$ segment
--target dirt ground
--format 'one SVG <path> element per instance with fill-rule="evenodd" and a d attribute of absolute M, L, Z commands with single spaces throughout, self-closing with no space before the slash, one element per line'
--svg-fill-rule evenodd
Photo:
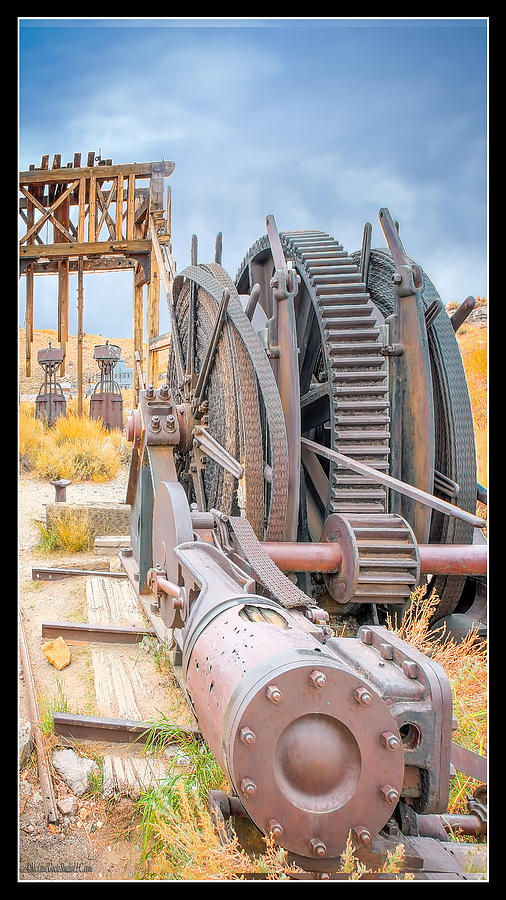
<path fill-rule="evenodd" d="M 127 796 L 107 802 L 102 799 L 80 799 L 78 815 L 65 817 L 54 832 L 44 824 L 44 809 L 38 781 L 35 757 L 34 753 L 19 778 L 19 880 L 132 880 L 145 870 L 141 860 L 142 838 L 139 826 L 140 814 Z M 42 651 L 41 621 L 86 621 L 86 577 L 75 577 L 53 582 L 31 581 L 31 566 L 51 566 L 68 563 L 89 569 L 103 559 L 93 556 L 93 551 L 67 556 L 57 554 L 43 555 L 37 550 L 39 535 L 33 520 L 45 518 L 44 503 L 54 502 L 54 487 L 30 475 L 21 475 L 18 484 L 18 572 L 19 599 L 41 711 L 45 702 L 56 696 L 59 686 L 68 702 L 69 711 L 96 715 L 91 644 L 70 644 L 72 659 L 71 664 L 59 672 L 47 661 Z M 167 674 L 159 671 L 149 650 L 137 645 L 125 645 L 124 650 L 140 671 L 149 700 L 149 708 L 140 710 L 147 719 L 155 717 L 157 709 L 181 724 L 190 722 L 184 703 L 174 690 Z M 104 501 L 123 502 L 125 497 L 128 472 L 124 467 L 115 480 L 104 484 L 82 483 L 67 487 L 67 500 L 71 502 Z M 78 751 L 92 757 L 108 748 L 82 742 Z M 19 717 L 27 718 L 21 674 L 19 680 Z M 59 799 L 71 793 L 63 781 L 55 776 L 55 791 Z M 48 740 L 53 750 L 64 745 L 54 734 Z M 110 556 L 111 568 L 120 568 L 119 560 Z"/>

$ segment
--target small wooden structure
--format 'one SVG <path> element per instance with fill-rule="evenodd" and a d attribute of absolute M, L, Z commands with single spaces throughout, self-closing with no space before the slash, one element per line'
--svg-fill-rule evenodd
<path fill-rule="evenodd" d="M 154 384 L 158 373 L 157 354 L 168 346 L 168 336 L 159 336 L 159 298 L 160 264 L 165 269 L 162 277 L 166 291 L 176 273 L 170 243 L 171 231 L 170 186 L 164 208 L 164 179 L 174 171 L 175 163 L 168 161 L 114 165 L 111 159 L 95 159 L 94 152 L 88 153 L 86 166 L 81 166 L 81 153 L 76 153 L 72 162 L 62 165 L 61 154 L 55 154 L 49 169 L 49 155 L 43 155 L 39 168 L 34 165 L 19 174 L 19 213 L 27 229 L 20 239 L 20 274 L 26 278 L 26 376 L 31 374 L 34 298 L 34 276 L 52 274 L 58 275 L 58 340 L 64 356 L 60 374 L 65 374 L 65 356 L 68 339 L 69 273 L 78 272 L 77 378 L 78 382 L 78 412 L 82 411 L 83 381 L 83 360 L 82 356 L 84 295 L 83 277 L 86 272 L 115 271 L 130 268 L 133 272 L 134 387 L 136 399 L 142 386 L 144 313 L 144 286 L 147 286 L 147 381 Z M 156 236 L 153 247 L 152 234 Z"/>

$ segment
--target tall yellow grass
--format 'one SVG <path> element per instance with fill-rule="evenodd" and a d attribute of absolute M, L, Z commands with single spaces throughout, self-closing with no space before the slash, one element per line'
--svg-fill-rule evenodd
<path fill-rule="evenodd" d="M 19 439 L 20 459 L 22 467 L 31 471 L 45 479 L 70 478 L 74 481 L 90 480 L 96 482 L 109 481 L 117 475 L 122 464 L 127 462 L 130 456 L 129 446 L 120 430 L 107 431 L 101 421 L 92 420 L 85 414 L 79 416 L 71 412 L 64 417 L 60 417 L 52 428 L 48 428 L 46 424 L 34 418 L 27 404 L 21 404 L 19 419 Z"/>

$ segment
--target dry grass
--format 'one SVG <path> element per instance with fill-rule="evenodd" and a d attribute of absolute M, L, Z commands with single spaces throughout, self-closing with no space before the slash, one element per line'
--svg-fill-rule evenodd
<path fill-rule="evenodd" d="M 433 659 L 443 667 L 450 681 L 453 699 L 453 709 L 458 721 L 458 728 L 453 735 L 453 740 L 470 750 L 486 755 L 487 743 L 487 645 L 479 640 L 476 631 L 471 631 L 459 644 L 445 634 L 444 627 L 430 633 L 430 621 L 435 607 L 440 599 L 433 594 L 427 598 L 425 585 L 413 592 L 413 601 L 400 626 L 395 629 L 390 621 L 387 626 L 396 634 Z M 458 772 L 456 777 L 452 779 L 448 813 L 465 813 L 467 797 L 479 783 Z"/>
<path fill-rule="evenodd" d="M 109 432 L 104 427 L 101 421 L 92 420 L 85 414 L 78 416 L 72 411 L 64 417 L 60 417 L 52 428 L 48 428 L 46 424 L 34 418 L 30 408 L 32 404 L 21 404 L 19 420 L 19 440 L 21 465 L 47 480 L 62 478 L 71 478 L 74 482 L 90 480 L 94 482 L 103 482 L 111 480 L 117 475 L 122 463 L 127 463 L 130 458 L 130 449 L 121 431 L 117 429 Z"/>
<path fill-rule="evenodd" d="M 45 553 L 59 552 L 76 553 L 92 549 L 96 533 L 91 526 L 89 517 L 86 512 L 73 509 L 63 509 L 49 527 L 45 522 L 38 520 L 33 520 L 39 532 L 40 538 L 38 549 Z"/>

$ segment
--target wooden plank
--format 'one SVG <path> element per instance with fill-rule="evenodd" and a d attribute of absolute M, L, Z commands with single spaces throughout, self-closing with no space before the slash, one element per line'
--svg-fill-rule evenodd
<path fill-rule="evenodd" d="M 95 153 L 91 151 L 88 153 L 87 160 L 87 167 L 94 167 Z"/>
<path fill-rule="evenodd" d="M 126 236 L 128 240 L 132 240 L 134 237 L 133 231 L 134 217 L 135 183 L 135 176 L 131 174 L 128 177 L 128 188 L 127 211 Z"/>
<path fill-rule="evenodd" d="M 149 350 L 162 350 L 169 349 L 171 344 L 171 332 L 160 335 L 153 336 L 149 341 Z"/>
<path fill-rule="evenodd" d="M 92 243 L 96 241 L 96 177 L 92 175 L 89 182 L 89 205 L 88 238 L 88 242 Z"/>
<path fill-rule="evenodd" d="M 60 376 L 65 375 L 66 349 L 66 344 L 68 340 L 68 316 L 69 306 L 68 302 L 69 286 L 68 259 L 59 261 L 58 284 L 58 338 L 62 351 L 63 349 L 64 357 L 60 369 Z"/>
<path fill-rule="evenodd" d="M 61 165 L 61 154 L 55 154 L 53 160 L 53 165 L 52 167 L 53 171 L 60 169 Z M 49 194 L 49 200 L 51 204 L 55 197 L 56 183 L 51 183 L 48 190 Z M 45 174 L 43 178 L 47 177 Z M 62 180 L 65 181 L 65 179 Z"/>
<path fill-rule="evenodd" d="M 43 246 L 20 246 L 20 256 L 35 259 L 39 257 L 50 258 L 59 258 L 95 255 L 109 255 L 124 251 L 134 253 L 151 252 L 152 242 L 148 240 L 125 240 L 117 241 L 87 242 L 83 243 L 73 242 L 71 246 L 67 243 L 47 244 Z"/>
<path fill-rule="evenodd" d="M 109 643 L 124 644 L 139 643 L 146 635 L 155 637 L 155 633 L 151 628 L 143 626 L 136 627 L 126 626 L 121 627 L 108 623 L 78 623 L 61 621 L 63 622 L 42 622 L 41 626 L 42 632 L 42 637 L 55 639 L 61 636 L 67 641 Z"/>
<path fill-rule="evenodd" d="M 116 196 L 116 240 L 122 240 L 122 225 L 123 203 L 123 174 L 121 173 L 117 175 Z"/>
<path fill-rule="evenodd" d="M 83 271 L 88 272 L 111 271 L 124 271 L 125 269 L 134 268 L 136 264 L 135 260 L 122 256 L 116 256 L 92 258 L 88 259 L 80 256 L 78 258 L 69 260 L 69 273 L 78 273 L 78 268 L 79 260 L 83 260 Z M 57 273 L 58 269 L 58 259 L 53 259 L 46 262 L 34 262 L 30 264 L 33 271 L 34 275 L 52 275 Z M 29 266 L 20 274 L 24 277 Z"/>
<path fill-rule="evenodd" d="M 87 179 L 97 174 L 96 170 L 100 168 L 99 177 L 105 181 L 111 180 L 120 174 L 124 176 L 151 177 L 153 163 L 140 163 L 95 167 L 81 167 L 73 169 L 73 176 L 79 178 L 84 175 Z M 37 184 L 44 184 L 53 185 L 68 181 L 68 169 L 53 169 L 46 172 L 36 171 L 21 171 L 19 177 L 19 183 L 24 185 Z M 171 175 L 175 168 L 175 162 L 165 161 L 163 171 L 164 178 Z"/>

